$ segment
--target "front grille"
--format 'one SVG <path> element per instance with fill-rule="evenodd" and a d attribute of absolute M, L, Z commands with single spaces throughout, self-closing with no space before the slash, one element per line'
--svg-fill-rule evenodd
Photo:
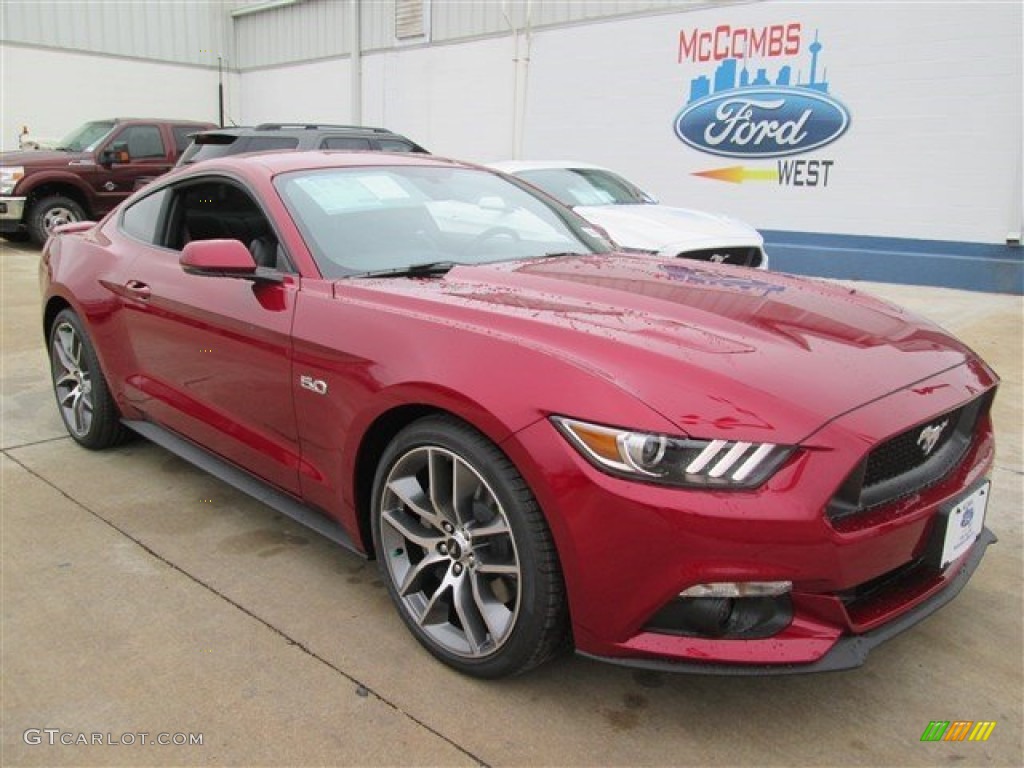
<path fill-rule="evenodd" d="M 852 516 L 898 500 L 938 482 L 958 465 L 970 446 L 982 417 L 991 404 L 991 393 L 987 393 L 964 406 L 948 411 L 898 434 L 876 447 L 847 478 L 828 506 L 827 515 L 833 523 L 846 520 Z"/>
<path fill-rule="evenodd" d="M 935 419 L 923 426 L 917 426 L 887 441 L 872 451 L 868 458 L 863 486 L 868 487 L 873 486 L 907 473 L 940 455 L 945 445 L 954 437 L 959 420 L 964 408 L 959 408 Z M 937 440 L 931 444 L 926 454 L 928 430 L 938 430 Z"/>
<path fill-rule="evenodd" d="M 712 248 L 679 252 L 678 256 L 683 258 L 742 266 L 756 267 L 760 265 L 762 260 L 762 250 L 758 247 L 732 247 Z"/>

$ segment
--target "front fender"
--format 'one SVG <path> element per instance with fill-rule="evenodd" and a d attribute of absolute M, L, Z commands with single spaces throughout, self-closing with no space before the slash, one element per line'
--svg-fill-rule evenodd
<path fill-rule="evenodd" d="M 39 276 L 42 304 L 41 320 L 45 347 L 48 343 L 47 327 L 62 306 L 68 306 L 79 316 L 94 346 L 103 375 L 119 407 L 125 408 L 122 383 L 131 365 L 123 340 L 120 313 L 121 301 L 105 284 L 115 284 L 121 281 L 118 261 L 104 246 L 104 241 L 92 227 L 88 232 L 56 235 L 48 239 L 40 259 Z"/>

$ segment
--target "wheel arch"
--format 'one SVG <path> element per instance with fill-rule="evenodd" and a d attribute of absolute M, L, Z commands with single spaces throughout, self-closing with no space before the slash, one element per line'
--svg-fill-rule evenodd
<path fill-rule="evenodd" d="M 66 179 L 57 178 L 42 181 L 27 191 L 26 217 L 31 209 L 39 200 L 52 196 L 63 196 L 72 200 L 82 207 L 88 219 L 94 216 L 93 209 L 89 196 L 78 184 Z"/>
<path fill-rule="evenodd" d="M 385 450 L 399 432 L 416 421 L 429 416 L 450 416 L 473 426 L 461 416 L 437 406 L 423 403 L 398 405 L 378 415 L 363 433 L 356 455 L 354 468 L 352 488 L 359 530 L 360 543 L 371 560 L 375 557 L 370 518 L 372 501 L 372 490 L 377 466 Z"/>
<path fill-rule="evenodd" d="M 61 296 L 57 295 L 49 297 L 44 309 L 43 320 L 44 344 L 48 345 L 53 324 L 56 317 L 62 310 L 67 309 L 76 310 L 68 300 Z"/>
<path fill-rule="evenodd" d="M 516 431 L 515 427 L 507 423 L 483 404 L 447 389 L 428 388 L 427 392 L 416 386 L 401 386 L 389 393 L 390 406 L 374 416 L 366 427 L 357 431 L 360 436 L 357 446 L 353 452 L 355 459 L 350 467 L 351 497 L 359 527 L 359 540 L 370 557 L 374 557 L 370 517 L 373 483 L 378 463 L 386 448 L 399 432 L 417 420 L 431 416 L 441 416 L 453 419 L 476 431 L 495 445 L 522 474 L 521 469 L 502 446 L 506 439 Z"/>
<path fill-rule="evenodd" d="M 65 309 L 69 310 L 76 315 L 93 343 L 98 365 L 101 373 L 109 384 L 111 380 L 108 366 L 105 360 L 105 351 L 95 344 L 94 330 L 91 326 L 88 314 L 79 306 L 62 293 L 55 293 L 47 299 L 43 312 L 43 318 L 42 327 L 44 335 L 44 347 L 50 355 L 49 348 L 51 334 L 56 317 Z"/>

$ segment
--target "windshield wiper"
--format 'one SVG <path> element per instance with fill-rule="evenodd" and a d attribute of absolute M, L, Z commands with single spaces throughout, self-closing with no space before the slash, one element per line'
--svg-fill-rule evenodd
<path fill-rule="evenodd" d="M 459 264 L 453 261 L 433 261 L 414 264 L 404 267 L 368 271 L 354 274 L 349 276 L 357 278 L 397 277 L 443 275 Z"/>
<path fill-rule="evenodd" d="M 582 257 L 594 254 L 579 252 L 567 251 L 565 252 L 551 252 L 543 254 L 542 258 L 549 259 L 568 257 Z"/>

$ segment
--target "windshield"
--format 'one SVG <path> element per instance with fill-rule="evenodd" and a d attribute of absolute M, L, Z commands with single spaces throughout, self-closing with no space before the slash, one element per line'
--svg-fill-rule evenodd
<path fill-rule="evenodd" d="M 280 176 L 274 181 L 325 277 L 334 278 L 387 269 L 399 269 L 430 262 L 477 264 L 571 252 L 585 253 L 606 252 L 611 246 L 574 214 L 542 200 L 532 192 L 493 173 L 472 169 L 441 167 L 357 167 L 297 172 Z"/>
<path fill-rule="evenodd" d="M 517 176 L 540 188 L 564 204 L 570 206 L 593 206 L 654 203 L 653 199 L 624 179 L 608 171 L 596 169 L 585 169 L 556 168 L 531 170 L 516 172 Z"/>
<path fill-rule="evenodd" d="M 57 146 L 58 150 L 77 152 L 93 151 L 100 142 L 108 135 L 115 125 L 113 121 L 97 121 L 84 124 L 66 136 Z"/>

